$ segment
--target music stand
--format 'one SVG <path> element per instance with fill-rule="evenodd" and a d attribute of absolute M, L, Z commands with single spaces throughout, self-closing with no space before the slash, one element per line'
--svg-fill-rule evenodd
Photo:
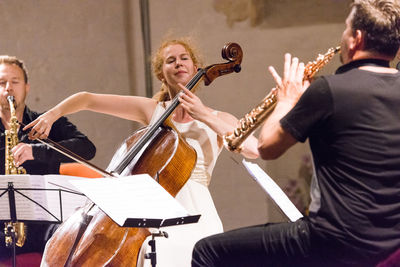
<path fill-rule="evenodd" d="M 147 174 L 140 174 L 125 177 L 113 178 L 107 178 L 87 180 L 71 181 L 74 186 L 85 195 L 101 209 L 116 223 L 121 227 L 148 228 L 157 228 L 193 223 L 197 223 L 201 215 L 191 215 L 182 207 L 178 201 L 169 194 L 166 190 Z M 159 230 L 158 233 L 152 233 L 152 239 L 148 242 L 151 248 L 151 252 L 146 254 L 145 258 L 150 259 L 153 267 L 156 267 L 156 254 L 155 237 L 168 237 L 167 233 Z M 126 203 L 135 203 L 135 205 L 126 205 Z"/>
<path fill-rule="evenodd" d="M 146 219 L 128 218 L 124 223 L 123 227 L 148 228 L 158 228 L 170 226 L 187 224 L 192 223 L 197 223 L 201 215 L 191 215 L 193 216 L 188 216 L 176 218 L 172 218 L 163 220 L 164 219 Z M 145 259 L 150 259 L 152 267 L 156 267 L 156 242 L 155 237 L 163 237 L 168 238 L 168 232 L 158 230 L 158 233 L 151 233 L 152 239 L 148 243 L 151 248 L 151 252 L 145 254 Z"/>
<path fill-rule="evenodd" d="M 251 176 L 261 187 L 267 194 L 273 202 L 278 208 L 281 213 L 288 218 L 289 221 L 293 222 L 303 217 L 302 213 L 295 206 L 283 191 L 274 181 L 268 174 L 264 172 L 258 164 L 251 162 L 247 161 L 244 159 L 241 161 L 245 168 Z"/>
<path fill-rule="evenodd" d="M 66 216 L 65 211 L 66 204 L 63 201 L 63 193 L 67 193 L 84 196 L 80 193 L 72 190 L 51 188 L 40 188 L 46 183 L 44 177 L 37 175 L 0 175 L 0 208 L 6 211 L 0 215 L 0 222 L 23 222 L 46 223 L 62 223 Z M 16 235 L 13 226 L 8 226 L 7 233 L 11 234 L 12 260 L 13 266 L 16 266 Z M 53 196 L 55 192 L 58 197 L 58 201 L 52 201 L 48 196 L 50 191 Z M 41 183 L 35 183 L 35 181 L 40 179 L 42 179 Z M 14 185 L 15 183 L 19 185 L 16 188 Z M 7 187 L 3 187 L 7 182 Z M 47 203 L 51 200 L 51 205 Z M 70 210 L 73 208 L 69 207 L 67 208 Z"/>

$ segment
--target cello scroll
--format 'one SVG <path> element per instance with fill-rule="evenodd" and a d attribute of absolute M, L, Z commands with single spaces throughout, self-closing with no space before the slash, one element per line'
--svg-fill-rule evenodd
<path fill-rule="evenodd" d="M 206 86 L 210 84 L 213 80 L 220 76 L 234 72 L 238 73 L 241 69 L 240 65 L 242 61 L 243 53 L 241 47 L 236 43 L 227 43 L 223 48 L 221 53 L 223 58 L 230 62 L 224 63 L 211 65 L 205 68 L 204 81 Z"/>

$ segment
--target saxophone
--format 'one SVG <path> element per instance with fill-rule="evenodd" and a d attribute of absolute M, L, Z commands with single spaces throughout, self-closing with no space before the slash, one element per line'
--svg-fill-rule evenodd
<path fill-rule="evenodd" d="M 277 89 L 273 88 L 267 96 L 254 108 L 241 119 L 239 121 L 239 127 L 234 130 L 233 132 L 223 136 L 224 145 L 229 151 L 234 152 L 240 153 L 241 149 L 241 145 L 250 134 L 259 127 L 262 122 L 266 120 L 275 108 L 277 101 Z M 340 46 L 334 48 L 330 48 L 325 54 L 319 54 L 316 60 L 308 63 L 305 67 L 303 81 L 311 80 L 315 74 L 331 60 L 336 53 L 340 52 Z"/>
<path fill-rule="evenodd" d="M 5 131 L 5 175 L 16 174 L 26 174 L 26 170 L 22 167 L 16 167 L 14 161 L 11 149 L 18 144 L 18 131 L 19 123 L 16 114 L 14 104 L 14 96 L 8 96 L 7 99 L 9 103 L 10 109 L 10 116 L 9 129 Z M 26 233 L 27 229 L 26 225 L 22 222 L 6 222 L 5 225 L 4 232 L 6 236 L 5 241 L 7 247 L 10 247 L 12 245 L 13 241 L 11 234 L 13 231 L 15 233 L 16 241 L 16 245 L 20 247 L 24 245 L 26 238 Z"/>

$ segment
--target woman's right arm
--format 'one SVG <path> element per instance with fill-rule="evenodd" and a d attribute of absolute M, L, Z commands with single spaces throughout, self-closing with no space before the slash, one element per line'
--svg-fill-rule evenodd
<path fill-rule="evenodd" d="M 43 138 L 47 137 L 51 129 L 52 124 L 59 118 L 63 116 L 84 110 L 88 110 L 139 122 L 143 124 L 147 124 L 149 123 L 154 110 L 157 104 L 156 100 L 150 98 L 135 96 L 126 96 L 106 94 L 97 94 L 85 92 L 79 92 L 67 98 L 51 109 L 40 116 L 35 120 L 26 126 L 24 130 L 33 127 L 29 137 L 34 138 Z"/>

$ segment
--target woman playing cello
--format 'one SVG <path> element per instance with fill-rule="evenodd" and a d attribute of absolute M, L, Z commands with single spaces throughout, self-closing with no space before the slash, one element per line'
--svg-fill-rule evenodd
<path fill-rule="evenodd" d="M 211 178 L 211 174 L 219 154 L 223 148 L 222 136 L 236 128 L 238 120 L 229 113 L 216 111 L 205 106 L 198 97 L 184 87 L 196 73 L 197 69 L 200 65 L 199 58 L 189 39 L 183 38 L 181 39 L 164 41 L 159 48 L 153 59 L 153 69 L 156 76 L 162 83 L 160 91 L 152 98 L 133 96 L 126 96 L 80 92 L 69 97 L 25 127 L 25 129 L 32 127 L 31 138 L 42 138 L 48 135 L 53 122 L 61 116 L 84 110 L 89 110 L 128 119 L 148 125 L 159 117 L 177 94 L 181 94 L 179 99 L 181 103 L 174 111 L 172 115 L 172 122 L 178 131 L 197 152 L 197 162 L 189 180 L 179 192 L 175 198 L 192 214 L 202 214 L 198 223 L 171 227 L 167 229 L 170 238 L 157 239 L 157 262 L 162 266 L 190 266 L 192 249 L 196 241 L 203 237 L 223 231 L 222 224 L 216 210 L 208 188 Z M 252 137 L 247 139 L 241 152 L 245 156 L 251 158 L 258 158 L 257 143 L 256 138 Z M 141 257 L 138 266 L 150 264 Z M 144 248 L 148 242 L 143 242 Z"/>

